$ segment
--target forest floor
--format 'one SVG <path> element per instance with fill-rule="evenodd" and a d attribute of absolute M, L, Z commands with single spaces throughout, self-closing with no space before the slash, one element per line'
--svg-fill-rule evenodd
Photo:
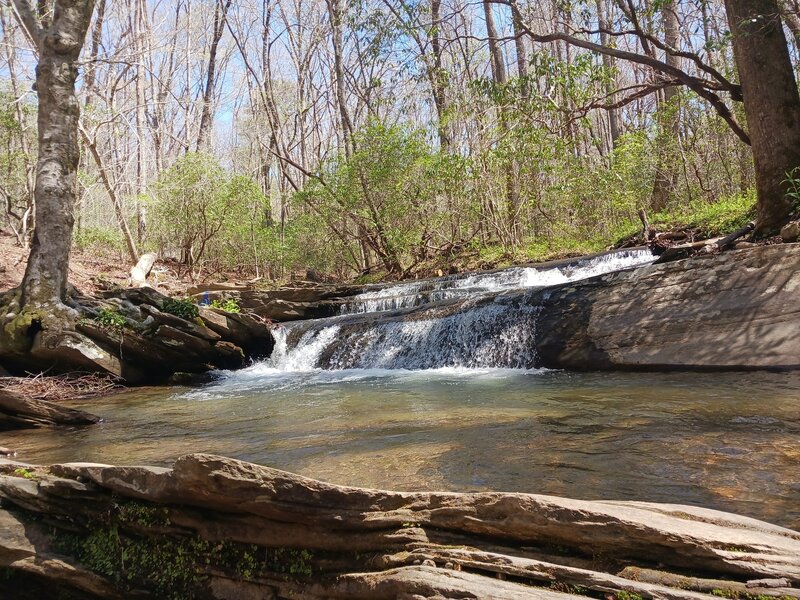
<path fill-rule="evenodd" d="M 73 248 L 70 261 L 69 282 L 85 295 L 93 296 L 102 290 L 125 286 L 131 266 L 126 257 L 121 257 L 115 250 L 94 246 L 85 249 Z M 19 285 L 24 274 L 28 252 L 17 244 L 16 239 L 11 235 L 0 231 L 0 292 Z M 194 283 L 188 276 L 180 274 L 176 265 L 169 261 L 158 261 L 151 275 L 152 284 L 169 295 L 180 295 Z"/>

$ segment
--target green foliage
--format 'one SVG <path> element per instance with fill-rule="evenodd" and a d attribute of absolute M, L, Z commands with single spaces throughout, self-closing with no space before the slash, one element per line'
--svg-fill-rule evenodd
<path fill-rule="evenodd" d="M 208 261 L 234 266 L 245 257 L 256 263 L 260 261 L 264 243 L 262 238 L 265 222 L 269 220 L 269 203 L 256 184 L 247 177 L 230 175 L 211 156 L 200 153 L 188 153 L 179 159 L 172 167 L 161 174 L 155 186 L 155 195 L 152 201 L 152 236 L 164 253 L 178 253 L 182 262 L 188 267 L 195 269 Z"/>
<path fill-rule="evenodd" d="M 216 299 L 211 302 L 211 307 L 217 309 L 222 310 L 226 312 L 233 313 L 240 313 L 241 311 L 239 304 L 235 298 L 229 298 L 225 299 Z"/>
<path fill-rule="evenodd" d="M 755 209 L 756 201 L 755 189 L 751 189 L 747 192 L 734 194 L 722 198 L 715 203 L 701 202 L 695 202 L 683 207 L 677 207 L 671 211 L 652 216 L 651 222 L 663 229 L 672 228 L 681 226 L 695 229 L 699 236 L 708 237 L 723 235 L 741 228 L 756 217 Z"/>
<path fill-rule="evenodd" d="M 132 524 L 149 527 L 160 526 L 167 526 L 170 524 L 169 511 L 166 507 L 147 504 L 140 502 L 128 500 L 117 505 L 117 519 L 122 524 Z"/>
<path fill-rule="evenodd" d="M 112 308 L 101 308 L 93 319 L 97 323 L 104 328 L 118 332 L 122 331 L 127 325 L 127 321 L 125 317 L 116 310 Z"/>
<path fill-rule="evenodd" d="M 124 251 L 125 245 L 122 235 L 117 229 L 110 229 L 94 227 L 85 227 L 87 228 L 76 229 L 73 238 L 73 243 L 76 248 L 84 251 L 88 250 L 113 252 L 120 253 Z"/>
<path fill-rule="evenodd" d="M 31 480 L 37 479 L 37 476 L 30 470 L 26 468 L 18 468 L 13 471 L 15 476 L 20 477 Z"/>
<path fill-rule="evenodd" d="M 194 321 L 199 315 L 199 309 L 192 299 L 188 298 L 177 299 L 175 298 L 168 298 L 163 303 L 162 309 L 163 311 L 174 315 L 189 321 Z"/>
<path fill-rule="evenodd" d="M 345 261 L 352 268 L 358 267 L 359 239 L 365 241 L 385 269 L 397 273 L 422 254 L 431 240 L 447 239 L 447 221 L 461 186 L 468 180 L 466 162 L 457 157 L 436 154 L 428 145 L 422 133 L 402 127 L 372 122 L 354 136 L 355 151 L 349 157 L 341 156 L 324 166 L 320 177 L 312 181 L 294 197 L 293 204 L 299 209 L 313 206 L 315 217 L 305 216 L 309 225 L 305 232 L 317 228 L 312 244 L 304 237 L 307 258 L 313 252 L 328 259 L 328 268 L 335 268 Z M 353 225 L 341 225 L 343 215 L 351 220 Z M 329 233 L 336 230 L 335 238 Z"/>
<path fill-rule="evenodd" d="M 643 598 L 640 594 L 624 590 L 620 590 L 615 593 L 615 600 L 643 600 Z"/>
<path fill-rule="evenodd" d="M 786 174 L 786 178 L 783 182 L 787 189 L 786 195 L 792 200 L 792 213 L 796 215 L 800 212 L 800 167 L 798 167 Z"/>

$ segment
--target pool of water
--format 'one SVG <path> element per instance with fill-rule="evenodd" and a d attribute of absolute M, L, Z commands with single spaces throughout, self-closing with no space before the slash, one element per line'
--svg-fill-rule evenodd
<path fill-rule="evenodd" d="M 284 372 L 261 364 L 228 375 L 202 388 L 139 389 L 103 398 L 70 403 L 103 416 L 106 422 L 85 429 L 0 432 L 0 445 L 16 449 L 20 460 L 37 463 L 88 461 L 118 464 L 168 464 L 184 453 L 209 452 L 252 461 L 336 483 L 404 490 L 501 490 L 551 494 L 588 499 L 628 499 L 692 504 L 733 511 L 800 530 L 800 373 L 631 373 L 585 374 L 550 371 L 443 369 L 422 371 L 366 370 Z"/>

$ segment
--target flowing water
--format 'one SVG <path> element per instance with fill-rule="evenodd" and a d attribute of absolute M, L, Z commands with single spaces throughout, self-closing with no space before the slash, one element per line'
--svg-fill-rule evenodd
<path fill-rule="evenodd" d="M 649 262 L 650 256 L 633 252 L 545 270 L 524 269 L 395 286 L 353 298 L 347 315 L 286 325 L 278 331 L 273 358 L 233 373 L 221 373 L 218 380 L 200 388 L 143 388 L 104 398 L 72 403 L 106 418 L 102 424 L 82 429 L 0 433 L 0 445 L 17 449 L 20 460 L 38 463 L 89 461 L 112 463 L 167 464 L 186 452 L 209 452 L 261 463 L 336 483 L 396 489 L 525 491 L 590 499 L 626 499 L 693 504 L 738 512 L 800 530 L 800 413 L 797 409 L 800 373 L 574 373 L 536 369 L 531 344 L 535 337 L 536 301 L 549 284 Z M 369 313 L 356 307 L 371 301 Z"/>
<path fill-rule="evenodd" d="M 692 504 L 734 511 L 800 530 L 800 412 L 797 408 L 800 375 L 783 373 L 654 374 L 636 373 L 579 374 L 555 371 L 444 368 L 430 371 L 364 370 L 285 372 L 261 364 L 230 374 L 220 381 L 198 389 L 146 389 L 74 404 L 106 417 L 107 422 L 89 428 L 0 434 L 0 445 L 16 448 L 19 459 L 31 462 L 90 461 L 118 464 L 165 464 L 188 452 L 209 452 L 244 459 L 341 484 L 397 489 L 498 490 L 543 493 L 590 499 L 630 499 Z"/>

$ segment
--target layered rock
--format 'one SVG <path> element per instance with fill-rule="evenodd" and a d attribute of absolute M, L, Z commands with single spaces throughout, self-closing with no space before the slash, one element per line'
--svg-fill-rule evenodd
<path fill-rule="evenodd" d="M 2 590 L 14 590 L 14 581 L 24 581 L 28 590 L 57 584 L 91 598 L 142 597 L 283 598 L 472 598 L 564 600 L 581 597 L 681 599 L 800 597 L 800 533 L 752 519 L 697 507 L 636 502 L 592 502 L 526 494 L 480 493 L 404 493 L 335 486 L 266 467 L 209 455 L 189 455 L 178 460 L 173 469 L 74 464 L 39 467 L 0 461 L 0 566 L 6 569 Z"/>
<path fill-rule="evenodd" d="M 117 376 L 129 383 L 160 382 L 176 372 L 200 373 L 214 369 L 240 367 L 250 359 L 268 356 L 274 344 L 270 328 L 263 320 L 244 314 L 237 314 L 209 308 L 200 309 L 197 318 L 185 318 L 168 312 L 164 307 L 169 298 L 150 288 L 138 288 L 107 293 L 105 299 L 98 300 L 76 296 L 70 300 L 80 315 L 72 329 L 66 327 L 61 331 L 31 330 L 32 341 L 28 352 L 13 352 L 0 347 L 0 359 L 19 369 L 103 372 Z M 103 310 L 112 312 L 120 323 L 110 326 L 99 319 Z"/>
<path fill-rule="evenodd" d="M 541 366 L 582 370 L 593 369 L 752 369 L 761 368 L 800 369 L 800 304 L 796 301 L 800 290 L 800 244 L 780 244 L 748 248 L 634 269 L 555 288 L 533 300 L 542 306 L 536 325 L 536 346 Z"/>

